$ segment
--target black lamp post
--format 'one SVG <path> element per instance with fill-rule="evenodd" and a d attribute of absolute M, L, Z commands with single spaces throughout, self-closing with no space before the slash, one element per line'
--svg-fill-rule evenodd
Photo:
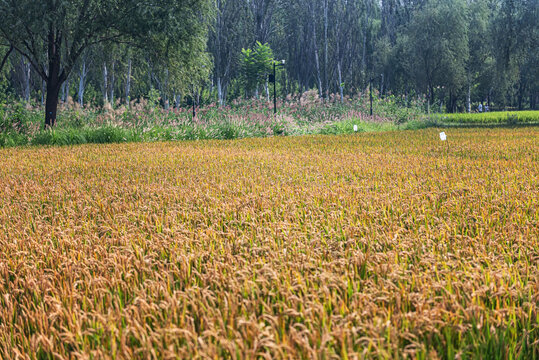
<path fill-rule="evenodd" d="M 277 61 L 274 60 L 273 63 L 273 75 L 274 76 L 270 77 L 270 81 L 272 81 L 274 86 L 274 115 L 276 115 L 277 111 L 276 89 L 276 67 L 279 66 L 284 66 L 285 64 L 285 60 Z"/>

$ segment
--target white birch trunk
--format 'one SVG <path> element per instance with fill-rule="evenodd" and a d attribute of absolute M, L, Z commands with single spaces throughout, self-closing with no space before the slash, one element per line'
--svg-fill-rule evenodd
<path fill-rule="evenodd" d="M 21 66 L 21 75 L 22 79 L 21 83 L 22 97 L 25 102 L 29 102 L 30 100 L 30 83 L 31 71 L 31 67 L 30 63 L 25 60 L 21 55 L 20 68 Z"/>
<path fill-rule="evenodd" d="M 329 90 L 328 67 L 328 34 L 329 18 L 328 13 L 329 7 L 328 0 L 324 0 L 324 44 L 325 48 L 324 57 L 325 55 L 324 64 L 324 78 L 325 92 L 324 96 L 326 99 L 329 95 Z"/>
<path fill-rule="evenodd" d="M 110 77 L 110 94 L 109 98 L 112 106 L 114 107 L 115 95 L 115 62 L 112 62 L 111 72 Z"/>
<path fill-rule="evenodd" d="M 320 64 L 319 57 L 319 53 L 317 41 L 316 23 L 315 18 L 316 20 L 314 9 L 314 5 L 312 5 L 311 10 L 312 14 L 313 30 L 313 41 L 315 56 L 315 61 L 317 73 L 318 88 L 319 92 L 319 97 L 323 99 L 323 95 L 322 82 Z"/>
<path fill-rule="evenodd" d="M 68 79 L 64 82 L 63 87 L 64 85 L 64 91 L 63 95 L 64 97 L 63 99 L 64 103 L 67 103 L 69 98 L 70 88 L 70 80 L 68 76 Z"/>
<path fill-rule="evenodd" d="M 107 66 L 105 61 L 103 64 L 103 97 L 105 105 L 107 102 L 108 104 L 108 71 Z"/>
<path fill-rule="evenodd" d="M 368 19 L 368 8 L 365 13 L 365 22 L 363 32 L 363 42 L 362 51 L 361 70 L 364 77 L 366 73 L 366 47 L 367 39 Z"/>
<path fill-rule="evenodd" d="M 67 80 L 62 84 L 61 89 L 62 93 L 61 98 L 61 100 L 64 104 L 66 101 L 66 86 Z"/>
<path fill-rule="evenodd" d="M 130 57 L 128 60 L 128 65 L 126 83 L 126 92 L 125 94 L 126 96 L 125 101 L 126 99 L 126 104 L 129 109 L 130 105 L 130 91 L 131 87 L 132 67 L 132 61 Z"/>
<path fill-rule="evenodd" d="M 168 89 L 169 74 L 169 70 L 167 68 L 165 71 L 164 87 L 163 85 L 162 96 L 164 105 L 164 109 L 167 110 L 169 109 Z"/>
<path fill-rule="evenodd" d="M 343 103 L 344 99 L 344 94 L 343 96 L 344 90 L 342 79 L 342 71 L 341 62 L 339 58 L 338 65 L 338 75 L 339 83 L 340 95 L 341 103 Z"/>
<path fill-rule="evenodd" d="M 471 113 L 471 83 L 470 78 L 468 75 L 468 79 L 467 100 L 466 104 L 467 112 L 470 113 Z"/>
<path fill-rule="evenodd" d="M 217 85 L 218 99 L 219 105 L 220 107 L 224 106 L 223 92 L 222 88 L 221 79 L 220 77 L 217 77 Z"/>
<path fill-rule="evenodd" d="M 84 105 L 84 95 L 86 83 L 86 79 L 88 72 L 88 68 L 86 64 L 86 60 L 83 60 L 82 67 L 80 73 L 79 85 L 78 94 L 78 101 L 81 107 L 85 106 Z"/>

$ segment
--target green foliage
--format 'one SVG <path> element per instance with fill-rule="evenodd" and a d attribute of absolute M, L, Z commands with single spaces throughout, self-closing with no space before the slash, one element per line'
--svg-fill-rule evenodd
<path fill-rule="evenodd" d="M 207 36 L 207 25 L 203 19 L 210 12 L 209 0 L 164 0 L 157 2 L 148 2 L 136 0 L 73 0 L 45 1 L 20 0 L 0 2 L 0 38 L 27 58 L 32 64 L 35 71 L 47 84 L 48 107 L 46 125 L 54 126 L 58 95 L 61 86 L 69 77 L 82 55 L 94 45 L 115 42 L 127 42 L 136 43 L 154 63 L 161 62 L 169 66 L 175 74 L 174 79 L 182 79 L 177 70 L 184 69 L 188 74 L 201 67 L 199 59 L 204 56 Z M 196 77 L 191 75 L 189 81 L 190 86 Z M 89 96 L 95 95 L 95 91 L 89 88 Z M 185 83 L 187 74 L 183 73 Z"/>
<path fill-rule="evenodd" d="M 150 107 L 151 108 L 155 108 L 159 105 L 160 97 L 159 91 L 152 87 L 149 92 L 148 95 L 148 104 Z"/>
<path fill-rule="evenodd" d="M 368 98 L 364 96 L 346 98 L 343 104 L 337 97 L 323 104 L 314 92 L 307 92 L 300 101 L 279 105 L 280 114 L 275 117 L 268 103 L 261 101 L 241 101 L 229 107 L 210 106 L 199 109 L 197 118 L 193 119 L 190 108 L 168 111 L 158 108 L 159 92 L 155 89 L 150 92 L 148 101 L 144 99 L 137 103 L 133 103 L 130 108 L 123 106 L 116 108 L 80 108 L 76 103 L 61 109 L 54 130 L 39 131 L 43 114 L 42 110 L 18 104 L 8 107 L 0 107 L 0 119 L 3 119 L 0 142 L 0 147 L 24 145 L 71 145 L 89 143 L 106 143 L 140 141 L 160 141 L 214 139 L 230 139 L 250 137 L 280 136 L 323 133 L 328 134 L 352 133 L 353 125 L 359 125 L 361 131 L 371 131 L 394 130 L 400 122 L 422 117 L 419 104 L 404 103 L 403 99 L 390 96 L 384 99 L 374 98 L 374 117 L 367 116 L 369 107 Z"/>
<path fill-rule="evenodd" d="M 111 126 L 102 126 L 104 127 L 92 128 L 75 128 L 53 129 L 44 130 L 40 132 L 32 139 L 31 144 L 34 145 L 56 145 L 60 146 L 71 145 L 76 145 L 90 143 L 102 144 L 109 143 L 118 143 L 135 141 L 139 139 L 134 131 Z"/>
<path fill-rule="evenodd" d="M 242 81 L 248 95 L 252 93 L 260 85 L 267 81 L 267 77 L 272 71 L 273 62 L 274 60 L 272 51 L 268 44 L 262 44 L 258 41 L 253 49 L 242 49 L 241 66 L 241 75 Z"/>
<path fill-rule="evenodd" d="M 434 95 L 434 88 L 440 86 L 455 89 L 461 87 L 465 80 L 465 62 L 469 57 L 466 3 L 462 0 L 430 0 L 423 6 L 417 9 L 411 21 L 399 39 L 402 50 L 405 55 L 405 67 L 409 73 L 413 75 L 418 88 L 429 89 L 432 98 Z"/>
<path fill-rule="evenodd" d="M 507 125 L 530 124 L 539 124 L 539 111 L 520 111 L 516 112 L 497 112 L 475 113 L 445 114 L 441 114 L 432 117 L 441 123 L 448 124 L 464 124 L 471 125 L 475 124 L 480 125 Z"/>

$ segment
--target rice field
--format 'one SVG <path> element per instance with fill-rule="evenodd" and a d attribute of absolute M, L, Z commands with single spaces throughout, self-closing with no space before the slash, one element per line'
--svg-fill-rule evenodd
<path fill-rule="evenodd" d="M 463 113 L 443 114 L 435 115 L 435 119 L 444 124 L 476 125 L 520 125 L 539 124 L 539 111 L 535 111 L 503 111 L 493 112 L 471 113 Z"/>
<path fill-rule="evenodd" d="M 0 149 L 0 359 L 272 359 L 467 359 L 539 359 L 539 128 L 514 129 L 447 129 L 448 141 L 440 142 L 437 129 L 338 136 L 283 137 L 234 140 Z"/>

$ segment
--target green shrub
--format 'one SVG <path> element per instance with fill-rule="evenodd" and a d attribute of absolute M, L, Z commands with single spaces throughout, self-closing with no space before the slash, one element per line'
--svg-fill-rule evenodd
<path fill-rule="evenodd" d="M 0 148 L 6 147 L 23 146 L 28 144 L 28 139 L 25 135 L 11 132 L 12 133 L 0 133 Z"/>
<path fill-rule="evenodd" d="M 124 142 L 128 141 L 131 137 L 128 130 L 116 127 L 110 126 L 106 126 L 98 128 L 92 129 L 88 129 L 85 131 L 87 140 L 90 143 L 95 143 L 99 144 L 108 143 L 117 143 Z"/>
<path fill-rule="evenodd" d="M 25 105 L 22 103 L 16 103 L 13 107 L 9 108 L 2 106 L 2 110 L 0 120 L 0 133 L 10 133 L 27 134 L 30 130 L 32 128 L 32 124 L 36 122 L 36 114 L 26 109 Z"/>

